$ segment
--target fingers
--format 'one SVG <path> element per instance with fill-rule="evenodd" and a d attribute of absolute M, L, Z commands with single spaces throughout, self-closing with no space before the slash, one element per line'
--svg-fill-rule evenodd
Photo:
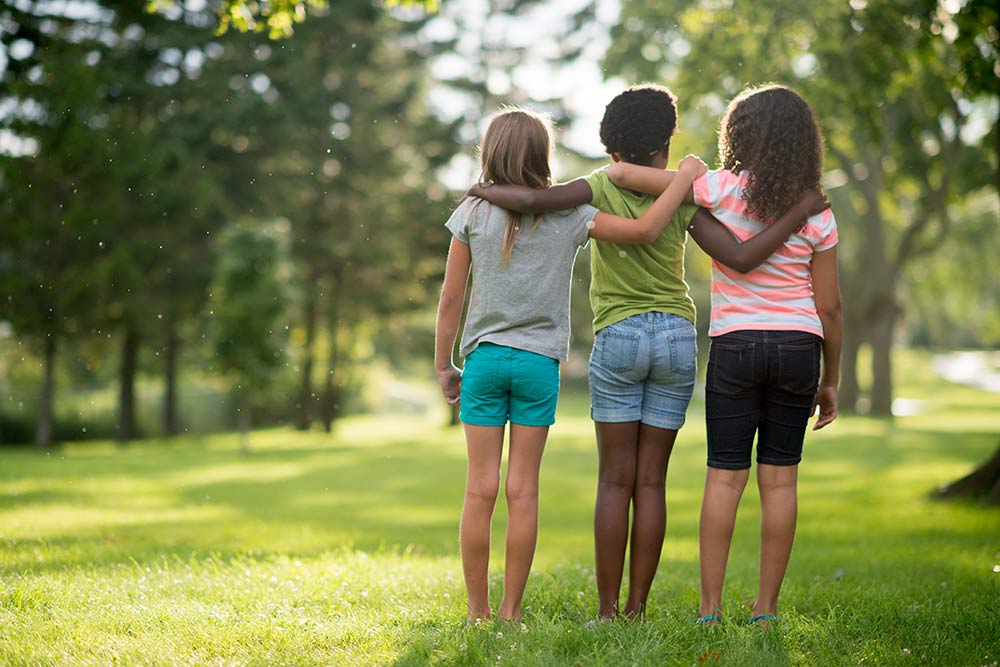
<path fill-rule="evenodd" d="M 821 429 L 835 420 L 837 416 L 837 411 L 835 409 L 825 412 L 822 410 L 812 430 L 816 431 Z"/>
<path fill-rule="evenodd" d="M 708 169 L 707 166 L 701 158 L 693 154 L 689 154 L 682 159 L 681 162 L 680 167 L 689 171 L 693 177 L 697 177 L 706 173 Z"/>

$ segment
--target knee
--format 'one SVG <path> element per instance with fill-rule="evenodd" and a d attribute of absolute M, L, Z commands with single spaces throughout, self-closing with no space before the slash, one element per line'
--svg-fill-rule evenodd
<path fill-rule="evenodd" d="M 794 495 L 797 490 L 797 477 L 788 475 L 764 476 L 763 475 L 758 477 L 758 487 L 762 495 L 780 494 L 785 495 L 790 494 Z"/>
<path fill-rule="evenodd" d="M 665 470 L 662 475 L 658 471 L 644 470 L 636 475 L 634 486 L 636 491 L 648 492 L 653 491 L 663 492 L 665 489 Z"/>
<path fill-rule="evenodd" d="M 721 490 L 737 494 L 742 494 L 745 488 L 749 475 L 749 470 L 741 470 L 733 471 L 709 468 L 709 484 Z"/>
<path fill-rule="evenodd" d="M 537 480 L 525 480 L 508 477 L 505 486 L 505 494 L 508 505 L 514 503 L 533 502 L 537 503 L 538 493 L 538 487 Z"/>
<path fill-rule="evenodd" d="M 636 476 L 634 470 L 614 469 L 608 470 L 601 470 L 599 474 L 599 491 L 607 493 L 622 494 L 630 496 L 635 488 L 636 484 Z"/>
<path fill-rule="evenodd" d="M 494 479 L 488 479 L 470 480 L 466 490 L 466 496 L 467 500 L 492 506 L 496 501 L 499 490 L 499 478 Z"/>

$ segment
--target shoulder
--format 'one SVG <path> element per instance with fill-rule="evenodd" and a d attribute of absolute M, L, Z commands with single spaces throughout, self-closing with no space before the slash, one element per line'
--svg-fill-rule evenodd
<path fill-rule="evenodd" d="M 827 250 L 838 244 L 839 236 L 835 217 L 831 209 L 828 209 L 819 214 L 808 218 L 806 224 L 801 233 L 804 236 L 811 240 L 816 250 L 819 251 Z"/>
<path fill-rule="evenodd" d="M 592 188 L 610 183 L 607 173 L 607 164 L 594 170 L 589 174 L 583 178 Z"/>
<path fill-rule="evenodd" d="M 469 197 L 459 202 L 446 223 L 447 227 L 464 241 L 469 231 L 481 224 L 485 223 L 497 207 L 485 200 L 475 197 Z"/>

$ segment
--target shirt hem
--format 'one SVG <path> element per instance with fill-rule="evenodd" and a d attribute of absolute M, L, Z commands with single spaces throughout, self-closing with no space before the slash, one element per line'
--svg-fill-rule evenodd
<path fill-rule="evenodd" d="M 484 342 L 534 353 L 562 362 L 568 361 L 568 352 L 562 353 L 555 353 L 550 349 L 513 343 L 502 338 L 495 338 L 488 335 L 483 337 L 478 338 L 467 350 L 463 349 L 461 352 L 463 358 L 467 358 L 480 344 Z"/>
<path fill-rule="evenodd" d="M 712 338 L 737 331 L 745 330 L 762 331 L 799 331 L 816 335 L 825 339 L 822 329 L 818 329 L 804 326 L 797 324 L 785 324 L 787 325 L 769 323 L 763 324 L 742 323 L 733 325 L 720 329 L 710 328 L 709 337 Z"/>
<path fill-rule="evenodd" d="M 593 331 L 595 334 L 602 329 L 622 321 L 635 315 L 653 312 L 662 312 L 677 315 L 685 318 L 693 324 L 696 324 L 696 313 L 689 309 L 684 309 L 673 306 L 663 306 L 651 305 L 639 308 L 632 308 L 625 310 L 616 310 L 613 315 L 606 315 L 600 319 L 595 318 L 593 325 Z"/>

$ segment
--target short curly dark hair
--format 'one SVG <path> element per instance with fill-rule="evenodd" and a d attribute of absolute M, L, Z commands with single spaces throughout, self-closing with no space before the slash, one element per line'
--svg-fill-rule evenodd
<path fill-rule="evenodd" d="M 745 90 L 729 104 L 721 120 L 719 136 L 719 151 L 724 168 L 736 173 L 748 172 L 748 184 L 744 191 L 748 214 L 764 221 L 777 219 L 798 201 L 803 191 L 812 188 L 820 190 L 824 156 L 824 141 L 814 114 L 806 101 L 794 89 L 778 84 L 770 84 Z"/>
<path fill-rule="evenodd" d="M 607 152 L 616 154 L 624 161 L 643 166 L 650 165 L 654 154 L 668 146 L 677 126 L 676 96 L 665 86 L 647 83 L 630 87 L 615 97 L 606 107 L 600 127 L 600 138 Z"/>

